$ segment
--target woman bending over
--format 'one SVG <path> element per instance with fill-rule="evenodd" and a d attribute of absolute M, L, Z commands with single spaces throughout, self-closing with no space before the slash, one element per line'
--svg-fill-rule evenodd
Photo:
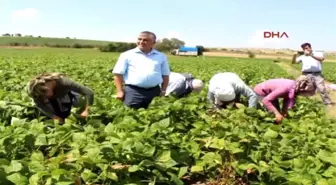
<path fill-rule="evenodd" d="M 72 106 L 79 106 L 80 95 L 85 96 L 86 100 L 86 105 L 84 110 L 81 114 L 82 117 L 87 117 L 89 108 L 93 103 L 94 97 L 94 93 L 90 88 L 83 86 L 76 82 L 68 78 L 64 74 L 58 73 L 45 73 L 37 76 L 30 81 L 27 86 L 28 95 L 32 98 L 37 108 L 46 116 L 55 120 L 59 120 L 62 124 L 66 118 L 70 115 Z"/>

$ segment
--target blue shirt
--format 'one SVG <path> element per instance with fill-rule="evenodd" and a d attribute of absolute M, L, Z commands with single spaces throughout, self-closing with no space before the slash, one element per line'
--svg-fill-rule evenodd
<path fill-rule="evenodd" d="M 163 81 L 163 76 L 169 76 L 170 72 L 169 66 L 166 55 L 154 49 L 150 53 L 146 54 L 142 52 L 139 48 L 135 48 L 122 53 L 121 54 L 118 60 L 115 65 L 113 71 L 114 74 L 119 74 L 123 75 L 124 83 L 127 85 L 133 85 L 138 86 L 143 88 L 147 88 L 154 87 L 161 84 Z"/>

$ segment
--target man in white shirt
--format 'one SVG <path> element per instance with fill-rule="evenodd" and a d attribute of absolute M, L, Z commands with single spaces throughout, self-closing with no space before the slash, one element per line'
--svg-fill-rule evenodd
<path fill-rule="evenodd" d="M 112 71 L 114 75 L 114 79 L 117 95 L 116 94 L 117 99 L 122 100 L 125 105 L 135 109 L 144 108 L 146 109 L 155 97 L 165 95 L 165 92 L 168 85 L 170 70 L 168 60 L 165 54 L 154 49 L 153 47 L 156 42 L 156 35 L 153 33 L 148 31 L 144 31 L 139 34 L 136 48 L 121 53 Z"/>
<path fill-rule="evenodd" d="M 234 103 L 234 104 L 240 101 L 240 96 L 242 95 L 248 98 L 248 106 L 250 107 L 257 108 L 258 98 L 257 94 L 247 85 L 245 83 L 237 74 L 230 72 L 224 72 L 222 73 L 218 73 L 213 76 L 210 80 L 209 84 L 208 95 L 207 99 L 211 103 L 213 107 L 220 109 L 222 108 L 226 108 L 228 104 Z"/>
<path fill-rule="evenodd" d="M 305 43 L 300 46 L 303 50 L 303 55 L 302 55 L 298 57 L 296 53 L 293 58 L 293 63 L 298 63 L 302 62 L 302 74 L 304 75 L 308 75 L 313 78 L 314 82 L 321 97 L 323 101 L 326 105 L 331 105 L 332 103 L 329 97 L 329 95 L 327 89 L 325 85 L 324 80 L 322 73 L 322 64 L 321 64 L 324 59 L 324 57 L 323 52 L 319 52 L 313 51 L 310 43 Z"/>

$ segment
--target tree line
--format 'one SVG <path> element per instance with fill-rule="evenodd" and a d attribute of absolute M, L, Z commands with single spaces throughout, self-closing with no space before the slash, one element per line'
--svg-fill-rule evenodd
<path fill-rule="evenodd" d="M 164 39 L 158 40 L 154 46 L 154 48 L 162 52 L 169 52 L 173 50 L 173 49 L 177 49 L 182 46 L 185 46 L 185 42 L 176 38 L 170 38 L 172 39 L 165 38 Z M 109 43 L 108 45 L 100 47 L 100 51 L 105 52 L 122 52 L 133 48 L 137 46 L 136 45 L 135 43 Z M 208 51 L 208 50 L 202 46 L 194 46 L 199 48 L 203 51 L 201 52 Z"/>
<path fill-rule="evenodd" d="M 94 44 L 72 43 L 48 43 L 47 41 L 44 43 L 37 44 L 33 44 L 23 40 L 23 41 L 18 40 L 8 43 L 9 46 L 42 46 L 46 47 L 67 48 L 97 48 L 102 52 L 123 52 L 136 47 L 136 43 L 116 42 L 111 42 L 107 44 L 101 45 L 103 44 Z M 185 42 L 176 38 L 170 38 L 172 39 L 164 38 L 162 39 L 157 41 L 157 42 L 154 46 L 154 48 L 162 52 L 169 52 L 182 46 L 185 46 Z M 34 37 L 31 35 L 21 36 L 23 35 L 19 33 L 13 34 L 6 33 L 1 35 L 4 37 Z M 207 49 L 202 46 L 194 46 L 200 48 L 201 48 L 202 52 L 207 51 Z M 41 38 L 43 37 L 39 36 L 35 38 Z M 64 38 L 67 39 L 71 39 L 68 37 Z"/>

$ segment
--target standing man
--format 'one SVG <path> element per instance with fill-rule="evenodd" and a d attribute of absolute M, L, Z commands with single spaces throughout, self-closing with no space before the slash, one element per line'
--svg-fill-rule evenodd
<path fill-rule="evenodd" d="M 199 79 L 195 79 L 193 75 L 189 73 L 181 73 L 171 72 L 169 78 L 169 83 L 166 92 L 165 96 L 167 96 L 172 95 L 178 97 L 176 98 L 181 98 L 186 96 L 193 92 L 199 92 L 203 89 L 204 85 L 203 81 Z"/>
<path fill-rule="evenodd" d="M 298 63 L 302 62 L 302 74 L 304 75 L 308 75 L 312 77 L 319 93 L 325 105 L 331 106 L 332 103 L 329 97 L 327 89 L 324 83 L 324 79 L 321 72 L 322 70 L 322 64 L 321 64 L 324 59 L 324 56 L 322 52 L 320 52 L 312 51 L 312 48 L 310 43 L 302 43 L 301 47 L 303 51 L 303 55 L 297 57 L 297 54 L 294 55 L 292 63 Z"/>
<path fill-rule="evenodd" d="M 155 96 L 165 95 L 169 80 L 170 69 L 166 55 L 154 49 L 153 46 L 156 42 L 156 35 L 153 33 L 148 31 L 144 31 L 139 34 L 137 42 L 137 47 L 122 53 L 121 54 L 113 69 L 114 79 L 117 92 L 117 98 L 121 100 L 127 106 L 135 109 L 142 108 L 147 108 Z M 125 87 L 122 87 L 124 83 Z"/>

